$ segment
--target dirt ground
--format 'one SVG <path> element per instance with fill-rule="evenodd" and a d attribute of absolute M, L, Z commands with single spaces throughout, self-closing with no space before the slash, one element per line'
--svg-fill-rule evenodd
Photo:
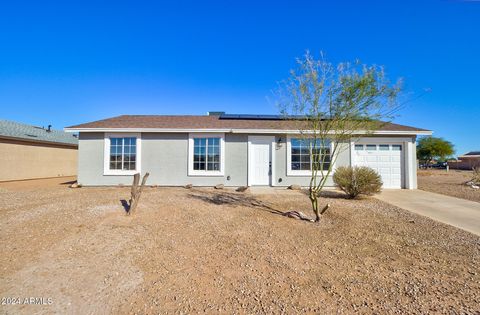
<path fill-rule="evenodd" d="M 480 202 L 480 189 L 476 190 L 464 184 L 464 183 L 472 179 L 472 171 L 451 170 L 447 172 L 444 170 L 418 170 L 418 188 L 427 191 L 438 193 L 468 200 Z"/>
<path fill-rule="evenodd" d="M 44 298 L 44 305 L 0 305 L 0 312 L 7 314 L 78 314 L 257 313 L 373 313 L 382 314 L 405 313 L 479 313 L 480 306 L 480 238 L 463 231 L 402 210 L 373 199 L 351 201 L 342 198 L 339 193 L 329 192 L 324 200 L 332 205 L 319 225 L 280 216 L 281 211 L 301 210 L 308 214 L 309 200 L 300 192 L 268 194 L 235 193 L 230 190 L 167 188 L 149 188 L 144 192 L 135 216 L 126 216 L 121 200 L 128 198 L 129 188 L 91 188 L 69 189 L 64 180 L 39 188 L 0 184 L 0 244 L 3 250 L 0 259 L 0 297 L 24 303 L 24 297 Z"/>

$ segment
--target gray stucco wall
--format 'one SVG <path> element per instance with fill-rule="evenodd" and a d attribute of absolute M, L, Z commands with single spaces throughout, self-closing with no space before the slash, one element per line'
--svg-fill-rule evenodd
<path fill-rule="evenodd" d="M 151 185 L 178 186 L 190 184 L 197 186 L 212 186 L 221 183 L 227 186 L 245 186 L 248 182 L 248 134 L 225 134 L 225 167 L 224 176 L 188 176 L 188 133 L 143 133 L 141 147 L 141 165 L 142 173 L 149 172 L 150 176 L 147 183 Z M 116 185 L 121 184 L 130 185 L 132 181 L 132 176 L 104 175 L 104 133 L 80 133 L 79 139 L 78 166 L 78 183 L 88 186 L 105 185 Z M 287 176 L 287 152 L 286 135 L 276 135 L 276 143 L 281 137 L 281 142 L 275 146 L 274 151 L 275 160 L 273 181 L 275 186 L 288 186 L 294 184 L 309 186 L 309 176 Z M 350 143 L 343 143 L 338 157 L 335 166 L 342 166 L 351 165 Z M 409 143 L 413 154 L 410 157 L 410 165 L 415 165 L 415 137 L 407 138 L 389 138 L 405 141 L 404 143 Z M 412 183 L 409 188 L 416 188 L 416 169 L 409 168 L 408 172 Z M 327 186 L 334 186 L 331 177 L 327 180 Z"/>
<path fill-rule="evenodd" d="M 185 185 L 190 183 L 197 186 L 211 186 L 221 183 L 227 186 L 242 186 L 247 185 L 247 139 L 247 135 L 239 134 L 225 134 L 225 176 L 188 176 L 188 133 L 142 133 L 142 144 L 141 165 L 142 173 L 149 172 L 148 184 L 153 185 L 178 186 Z M 132 176 L 104 175 L 104 133 L 80 133 L 79 140 L 78 182 L 84 185 L 116 185 L 121 184 L 130 185 L 132 181 Z"/>
<path fill-rule="evenodd" d="M 293 184 L 304 186 L 309 186 L 310 176 L 299 176 L 293 175 L 287 176 L 287 146 L 286 142 L 287 136 L 282 134 L 280 146 L 275 147 L 275 178 L 274 180 L 275 186 L 289 186 Z M 336 161 L 335 166 L 346 166 L 350 165 L 350 152 L 349 143 L 344 143 L 346 144 L 341 144 L 338 157 Z M 327 181 L 326 186 L 333 186 L 332 176 L 330 175 Z M 276 140 L 278 143 L 278 135 Z"/>

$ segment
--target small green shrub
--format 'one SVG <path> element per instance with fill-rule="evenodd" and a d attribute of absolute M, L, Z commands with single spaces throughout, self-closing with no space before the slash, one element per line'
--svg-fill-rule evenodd
<path fill-rule="evenodd" d="M 374 169 L 367 167 L 356 167 L 341 167 L 337 168 L 333 176 L 333 178 L 335 185 L 347 194 L 349 198 L 355 198 L 360 195 L 372 195 L 380 191 L 383 184 L 380 176 Z"/>

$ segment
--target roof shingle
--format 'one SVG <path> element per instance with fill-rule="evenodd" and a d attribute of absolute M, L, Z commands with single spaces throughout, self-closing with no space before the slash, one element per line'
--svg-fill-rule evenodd
<path fill-rule="evenodd" d="M 186 115 L 180 116 L 158 115 L 123 115 L 115 117 L 67 127 L 67 129 L 71 129 L 96 128 L 100 129 L 141 128 L 164 129 L 251 129 L 274 130 L 292 130 L 297 129 L 299 121 L 283 119 L 226 119 L 219 116 L 192 116 Z M 379 129 L 383 131 L 400 131 L 412 132 L 417 131 L 424 132 L 429 130 L 386 122 Z"/>
<path fill-rule="evenodd" d="M 46 142 L 59 144 L 74 145 L 78 145 L 78 140 L 73 134 L 69 133 L 59 130 L 52 130 L 48 131 L 44 128 L 15 122 L 6 120 L 0 120 L 0 137 L 10 138 L 23 140 L 27 140 L 37 142 Z"/>

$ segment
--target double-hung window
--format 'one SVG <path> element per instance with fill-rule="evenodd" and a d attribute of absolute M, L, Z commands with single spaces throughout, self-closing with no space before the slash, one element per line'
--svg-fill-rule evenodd
<path fill-rule="evenodd" d="M 140 161 L 139 157 L 140 149 L 140 135 L 136 134 L 113 134 L 105 134 L 105 160 L 104 171 L 105 175 L 130 175 L 140 171 Z"/>
<path fill-rule="evenodd" d="M 224 165 L 224 134 L 190 134 L 189 139 L 189 175 L 210 176 L 219 176 L 223 175 Z"/>
<path fill-rule="evenodd" d="M 328 140 L 301 138 L 291 137 L 288 142 L 287 147 L 287 169 L 288 175 L 294 175 L 307 176 L 311 175 L 311 171 L 317 162 L 319 172 L 320 170 L 326 170 L 330 167 L 331 159 L 331 142 Z"/>

